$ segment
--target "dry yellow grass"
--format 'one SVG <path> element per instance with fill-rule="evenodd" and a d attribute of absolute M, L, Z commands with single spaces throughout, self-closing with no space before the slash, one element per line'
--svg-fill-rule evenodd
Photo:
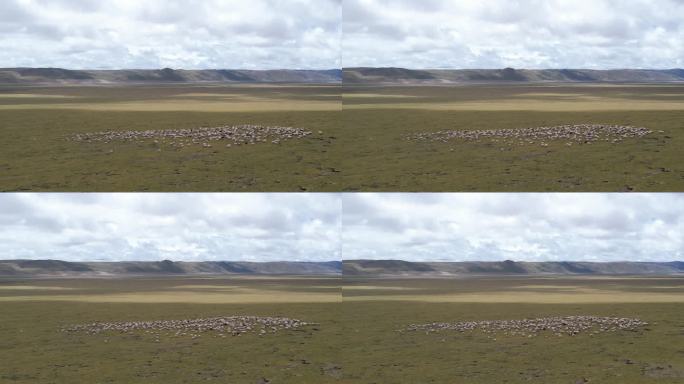
<path fill-rule="evenodd" d="M 512 100 L 498 100 L 440 103 L 390 103 L 384 104 L 380 103 L 368 104 L 348 104 L 343 107 L 350 110 L 379 109 L 412 109 L 438 111 L 519 111 L 565 112 L 582 111 L 667 111 L 684 110 L 684 102 L 643 100 L 630 100 L 614 98 L 586 97 L 575 100 L 544 100 L 523 98 Z"/>
<path fill-rule="evenodd" d="M 247 289 L 237 285 L 180 285 L 178 286 L 170 287 L 173 289 L 189 289 L 196 290 L 194 289 L 207 290 L 227 290 L 234 291 Z M 342 288 L 328 285 L 306 285 L 306 289 L 315 289 L 317 290 L 321 289 L 338 290 Z"/>
<path fill-rule="evenodd" d="M 613 290 L 599 290 L 587 288 L 581 288 L 571 292 L 534 292 L 513 290 L 482 293 L 461 293 L 426 295 L 377 295 L 344 297 L 344 301 L 411 301 L 435 303 L 525 303 L 548 304 L 589 304 L 594 303 L 598 304 L 617 303 L 684 303 L 684 295 L 676 293 L 628 292 Z"/>
<path fill-rule="evenodd" d="M 340 293 L 300 292 L 262 290 L 242 288 L 234 292 L 219 293 L 215 292 L 199 291 L 145 292 L 94 294 L 81 295 L 77 294 L 69 295 L 29 295 L 0 297 L 0 302 L 66 301 L 96 303 L 181 303 L 204 304 L 230 304 L 301 303 L 328 303 L 341 302 L 342 298 Z"/>
<path fill-rule="evenodd" d="M 205 101 L 189 99 L 176 99 L 172 100 L 154 100 L 134 102 L 88 103 L 52 104 L 32 104 L 0 105 L 0 110 L 75 110 L 98 111 L 139 112 L 170 112 L 174 111 L 197 112 L 255 112 L 278 111 L 341 111 L 342 107 L 341 102 L 329 101 L 295 101 L 282 99 L 268 99 L 249 101 Z"/>
<path fill-rule="evenodd" d="M 346 286 L 342 287 L 342 291 L 349 290 L 418 290 L 419 288 L 406 287 L 394 286 L 385 286 L 363 285 L 356 285 L 354 286 Z"/>
<path fill-rule="evenodd" d="M 421 98 L 422 96 L 415 95 L 395 94 L 388 94 L 366 93 L 350 93 L 348 94 L 342 94 L 342 98 Z"/>
<path fill-rule="evenodd" d="M 43 286 L 23 285 L 8 285 L 4 286 L 0 286 L 0 290 L 71 290 L 75 288 L 62 287 L 54 286 Z"/>
<path fill-rule="evenodd" d="M 531 285 L 521 285 L 515 286 L 515 288 L 520 289 L 552 289 L 552 290 L 556 289 L 561 289 L 565 290 L 572 289 L 582 289 L 584 288 L 580 286 L 570 285 L 550 285 L 535 284 Z"/>
<path fill-rule="evenodd" d="M 60 95 L 54 94 L 37 94 L 15 93 L 0 93 L 0 98 L 20 98 L 24 99 L 39 98 L 48 98 L 67 99 L 71 99 L 80 98 L 77 96 Z"/>
<path fill-rule="evenodd" d="M 199 289 L 220 290 L 231 290 L 238 289 L 241 287 L 234 285 L 178 285 L 171 288 L 176 289 Z"/>

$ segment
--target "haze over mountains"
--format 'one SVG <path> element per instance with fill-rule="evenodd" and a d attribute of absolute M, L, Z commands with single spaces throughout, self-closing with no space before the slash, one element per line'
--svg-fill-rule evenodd
<path fill-rule="evenodd" d="M 583 82 L 594 83 L 655 83 L 684 82 L 684 69 L 657 70 L 639 69 L 598 70 L 578 69 L 545 69 L 537 70 L 508 68 L 500 69 L 428 69 L 422 70 L 399 68 L 382 68 L 360 67 L 360 68 L 343 68 L 343 83 L 348 84 L 442 84 L 502 82 L 550 82 L 579 83 Z"/>
<path fill-rule="evenodd" d="M 157 70 L 71 70 L 59 68 L 0 68 L 0 83 L 9 84 L 102 84 L 135 83 L 202 83 L 207 82 L 230 83 L 336 83 L 341 81 L 342 73 L 340 69 L 324 70 L 188 70 L 166 68 Z"/>
<path fill-rule="evenodd" d="M 684 273 L 684 261 L 662 262 L 517 262 L 509 260 L 498 262 L 412 262 L 400 260 L 354 260 L 319 262 L 257 262 L 229 261 L 177 262 L 167 260 L 159 261 L 101 262 L 70 262 L 58 260 L 0 260 L 0 276 L 9 277 L 79 277 L 147 275 L 342 275 L 348 276 L 409 276 L 432 277 L 477 275 L 667 275 Z"/>
<path fill-rule="evenodd" d="M 680 261 L 668 262 L 517 262 L 509 260 L 498 262 L 411 262 L 399 260 L 344 260 L 343 265 L 343 275 L 348 276 L 448 276 L 471 275 L 542 275 L 546 274 L 561 275 L 663 275 L 684 273 L 684 262 Z"/>
<path fill-rule="evenodd" d="M 338 261 L 322 262 L 242 262 L 220 261 L 186 262 L 176 262 L 168 260 L 160 261 L 108 262 L 70 262 L 58 260 L 0 260 L 0 276 L 31 277 L 81 276 L 86 277 L 107 276 L 148 275 L 200 275 L 204 274 L 219 275 L 225 274 L 258 275 L 333 275 L 341 273 L 342 263 Z"/>
<path fill-rule="evenodd" d="M 500 69 L 421 69 L 360 67 L 324 70 L 292 70 L 288 69 L 270 70 L 188 70 L 167 68 L 155 70 L 73 70 L 58 68 L 0 68 L 0 84 L 117 84 L 140 83 L 338 83 L 343 82 L 347 84 L 405 84 L 409 85 L 422 84 L 428 85 L 470 83 L 498 83 L 502 82 L 521 83 L 540 83 L 549 82 L 572 83 L 673 83 L 684 82 L 684 69 L 653 70 L 641 69 L 592 70 L 586 69 L 543 69 L 537 70 L 508 68 Z"/>

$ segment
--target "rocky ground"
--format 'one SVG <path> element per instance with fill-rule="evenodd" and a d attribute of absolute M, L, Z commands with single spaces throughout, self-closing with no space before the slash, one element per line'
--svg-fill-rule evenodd
<path fill-rule="evenodd" d="M 569 316 L 567 317 L 555 317 L 515 320 L 471 321 L 466 322 L 446 323 L 411 324 L 405 330 L 410 331 L 422 331 L 426 332 L 451 331 L 465 332 L 470 331 L 479 331 L 489 334 L 500 334 L 533 337 L 545 332 L 560 336 L 566 335 L 573 336 L 582 333 L 595 334 L 622 330 L 629 331 L 635 331 L 649 324 L 635 318 L 602 317 L 594 316 Z"/>
<path fill-rule="evenodd" d="M 271 126 L 245 125 L 232 126 L 209 127 L 189 129 L 151 130 L 137 131 L 108 131 L 76 134 L 68 139 L 79 142 L 102 142 L 107 143 L 119 141 L 135 142 L 152 141 L 157 144 L 165 144 L 174 147 L 182 147 L 196 145 L 201 145 L 205 147 L 211 147 L 213 142 L 222 141 L 227 142 L 225 146 L 230 147 L 234 145 L 244 145 L 269 142 L 273 144 L 278 144 L 282 141 L 303 138 L 313 133 L 300 128 Z"/>
<path fill-rule="evenodd" d="M 201 318 L 196 319 L 145 321 L 119 322 L 100 322 L 71 326 L 61 330 L 65 332 L 81 332 L 89 334 L 97 334 L 105 332 L 131 333 L 141 331 L 154 334 L 158 337 L 161 332 L 177 336 L 190 336 L 194 338 L 198 337 L 203 333 L 212 332 L 216 336 L 223 337 L 227 335 L 238 336 L 244 333 L 255 333 L 261 335 L 269 334 L 284 330 L 300 328 L 311 324 L 295 319 L 279 317 L 233 316 L 227 317 Z"/>
<path fill-rule="evenodd" d="M 629 126 L 594 124 L 579 124 L 577 125 L 568 125 L 515 129 L 467 130 L 448 130 L 429 133 L 419 133 L 409 137 L 410 140 L 422 140 L 447 142 L 451 140 L 473 141 L 477 142 L 488 141 L 512 145 L 538 144 L 546 147 L 550 142 L 563 141 L 569 146 L 575 144 L 590 144 L 594 142 L 603 141 L 618 143 L 626 139 L 643 137 L 654 132 L 646 128 Z"/>

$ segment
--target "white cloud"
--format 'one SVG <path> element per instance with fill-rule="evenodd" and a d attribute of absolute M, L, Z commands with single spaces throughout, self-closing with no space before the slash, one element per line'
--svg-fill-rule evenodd
<path fill-rule="evenodd" d="M 525 261 L 662 261 L 682 260 L 684 253 L 684 195 L 649 194 L 363 194 L 348 194 L 343 196 L 343 259 L 383 259 L 464 261 L 469 260 L 489 261 L 509 259 Z"/>
<path fill-rule="evenodd" d="M 684 67 L 684 2 L 677 0 L 520 0 L 516 1 L 502 0 L 435 0 L 425 1 L 395 0 L 345 0 L 343 10 L 343 66 L 395 66 L 413 68 L 502 68 L 508 66 L 522 68 L 670 68 Z"/>
<path fill-rule="evenodd" d="M 0 66 L 61 67 L 78 69 L 157 68 L 165 67 L 195 69 L 207 68 L 230 69 L 312 68 L 321 69 L 340 67 L 341 0 L 197 0 L 108 0 L 3 0 L 0 5 Z"/>
<path fill-rule="evenodd" d="M 324 261 L 340 259 L 339 244 L 340 204 L 335 195 L 313 194 L 5 194 L 0 196 L 0 259 L 14 259 L 111 260 L 185 260 Z"/>
<path fill-rule="evenodd" d="M 667 261 L 684 260 L 684 194 L 295 194 L 4 194 L 0 195 L 0 259 L 127 260 L 242 260 L 265 261 L 281 260 L 322 261 L 346 259 L 462 260 L 623 261 Z"/>

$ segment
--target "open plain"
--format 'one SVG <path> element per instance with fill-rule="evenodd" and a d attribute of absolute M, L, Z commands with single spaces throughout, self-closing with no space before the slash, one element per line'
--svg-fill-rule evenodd
<path fill-rule="evenodd" d="M 344 163 L 338 165 L 343 172 L 343 190 L 352 191 L 604 191 L 681 191 L 684 187 L 684 154 L 684 87 L 680 84 L 542 84 L 509 82 L 496 84 L 406 85 L 344 84 L 343 105 L 344 134 L 337 144 L 345 149 Z M 593 128 L 578 137 L 561 131 L 564 126 L 574 131 L 588 127 Z M 428 137 L 440 140 L 415 140 Z M 603 127 L 612 127 L 606 135 Z"/>
<path fill-rule="evenodd" d="M 0 191 L 275 191 L 338 190 L 339 170 L 332 164 L 331 151 L 341 128 L 341 103 L 340 86 L 332 84 L 204 84 L 200 83 L 168 84 L 134 84 L 42 86 L 30 85 L 0 85 Z M 225 135 L 227 128 L 235 131 L 224 139 L 194 135 L 184 142 L 162 139 L 185 132 L 219 132 Z M 77 138 L 90 137 L 98 133 L 107 133 L 108 137 L 141 137 L 141 140 L 73 140 Z"/>
<path fill-rule="evenodd" d="M 310 84 L 170 84 L 166 85 L 31 86 L 17 85 L 0 87 L 0 127 L 3 133 L 0 155 L 0 190 L 12 191 L 457 191 L 678 191 L 684 188 L 684 123 L 684 86 L 673 84 L 617 85 L 613 84 L 396 86 Z"/>
<path fill-rule="evenodd" d="M 79 382 L 122 383 L 187 383 L 191 382 L 268 383 L 319 383 L 338 382 L 342 375 L 341 356 L 338 345 L 344 336 L 340 331 L 340 278 L 327 276 L 238 276 L 234 277 L 165 277 L 28 279 L 8 278 L 0 280 L 0 377 L 1 383 L 72 383 Z"/>
<path fill-rule="evenodd" d="M 680 383 L 684 377 L 684 280 L 678 276 L 645 277 L 578 276 L 516 277 L 511 276 L 443 278 L 365 278 L 344 276 L 343 303 L 345 316 L 344 373 L 349 382 L 383 383 Z"/>

